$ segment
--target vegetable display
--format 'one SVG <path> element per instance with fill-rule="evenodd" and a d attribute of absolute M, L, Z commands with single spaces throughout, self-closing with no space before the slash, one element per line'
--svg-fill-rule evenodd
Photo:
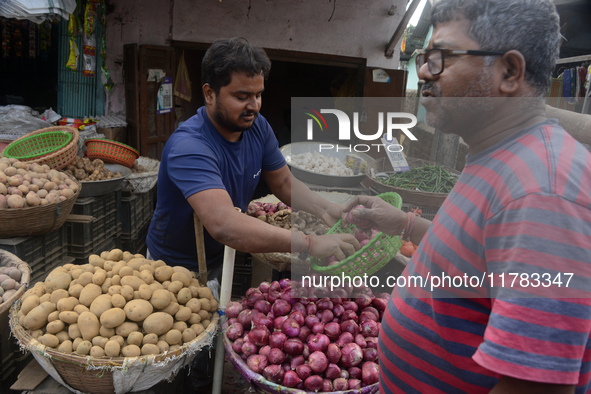
<path fill-rule="evenodd" d="M 292 282 L 288 279 L 271 282 L 263 282 L 256 288 L 250 288 L 240 302 L 236 301 L 230 303 L 225 311 L 228 320 L 225 334 L 232 343 L 232 350 L 239 354 L 253 372 L 261 374 L 268 380 L 286 387 L 318 392 L 359 389 L 378 382 L 379 374 L 377 347 L 382 316 L 387 304 L 387 293 L 375 298 L 369 289 L 340 289 L 329 298 L 328 293 L 319 288 L 305 289 L 292 287 Z M 291 298 L 297 292 L 305 297 Z"/>
<path fill-rule="evenodd" d="M 32 206 L 41 206 L 61 202 L 72 196 L 78 191 L 79 187 L 77 183 L 68 176 L 62 172 L 52 169 L 47 165 L 32 164 L 19 161 L 15 159 L 0 158 L 0 209 L 8 208 L 13 209 L 17 209 Z"/>
<path fill-rule="evenodd" d="M 96 181 L 113 179 L 122 177 L 122 175 L 119 171 L 113 172 L 106 168 L 103 161 L 100 159 L 91 160 L 87 158 L 76 157 L 72 163 L 67 168 L 64 172 L 75 177 L 77 179 L 81 181 Z"/>
<path fill-rule="evenodd" d="M 417 167 L 407 171 L 390 174 L 387 178 L 381 177 L 377 177 L 381 182 L 387 185 L 409 190 L 416 190 L 425 192 L 440 193 L 450 193 L 457 180 L 457 175 L 450 172 L 444 167 L 439 165 L 434 164 Z"/>
<path fill-rule="evenodd" d="M 12 295 L 16 293 L 21 286 L 21 278 L 22 272 L 16 267 L 6 267 L 2 266 L 0 269 L 0 304 L 1 304 L 9 300 Z"/>
<path fill-rule="evenodd" d="M 324 235 L 330 229 L 323 221 L 312 214 L 302 211 L 293 211 L 292 208 L 286 205 L 282 202 L 273 203 L 267 202 L 250 202 L 247 210 L 247 214 L 277 227 L 288 229 L 294 228 L 308 235 Z"/>
<path fill-rule="evenodd" d="M 217 302 L 208 288 L 201 286 L 190 271 L 181 266 L 171 267 L 161 260 L 155 261 L 147 260 L 144 256 L 114 249 L 89 257 L 89 263 L 84 265 L 66 264 L 51 271 L 44 282 L 39 282 L 25 292 L 21 299 L 21 307 L 17 314 L 19 324 L 25 328 L 31 336 L 46 346 L 64 353 L 73 353 L 95 357 L 133 357 L 174 351 L 194 339 L 206 329 L 217 309 Z"/>

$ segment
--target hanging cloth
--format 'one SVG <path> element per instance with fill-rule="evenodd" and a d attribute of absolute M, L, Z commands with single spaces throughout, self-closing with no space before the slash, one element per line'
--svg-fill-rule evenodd
<path fill-rule="evenodd" d="M 586 93 L 586 87 L 587 68 L 583 66 L 579 67 L 578 66 L 579 79 L 580 83 L 579 96 L 581 97 L 585 97 Z"/>
<path fill-rule="evenodd" d="M 178 67 L 177 74 L 175 80 L 173 94 L 178 97 L 185 100 L 190 102 L 192 97 L 191 81 L 190 80 L 188 70 L 185 63 L 184 50 L 181 56 Z"/>
<path fill-rule="evenodd" d="M 574 103 L 574 99 L 572 97 L 572 85 L 571 81 L 572 77 L 571 69 L 567 69 L 564 71 L 563 78 L 563 97 L 566 99 L 567 103 Z"/>

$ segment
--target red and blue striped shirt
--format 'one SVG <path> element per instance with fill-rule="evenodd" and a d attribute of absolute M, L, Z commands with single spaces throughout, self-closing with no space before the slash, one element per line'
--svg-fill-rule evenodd
<path fill-rule="evenodd" d="M 440 209 L 417 251 L 402 275 L 407 278 L 430 278 L 420 286 L 395 287 L 384 317 L 379 340 L 380 384 L 382 393 L 487 393 L 503 375 L 536 382 L 577 385 L 577 393 L 589 393 L 591 385 L 591 154 L 559 126 L 550 120 L 515 134 L 492 147 L 469 158 L 456 185 Z M 474 278 L 471 282 L 458 280 L 444 287 L 431 287 L 434 276 L 438 281 L 446 275 L 451 278 Z"/>

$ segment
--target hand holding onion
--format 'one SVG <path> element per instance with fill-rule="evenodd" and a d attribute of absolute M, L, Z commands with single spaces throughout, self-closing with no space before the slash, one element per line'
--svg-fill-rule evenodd
<path fill-rule="evenodd" d="M 343 211 L 342 217 L 343 223 L 351 223 L 361 228 L 375 228 L 384 233 L 392 236 L 399 235 L 405 226 L 406 217 L 406 213 L 399 209 L 394 207 L 387 202 L 376 196 L 370 196 L 360 195 L 354 197 L 348 201 Z"/>

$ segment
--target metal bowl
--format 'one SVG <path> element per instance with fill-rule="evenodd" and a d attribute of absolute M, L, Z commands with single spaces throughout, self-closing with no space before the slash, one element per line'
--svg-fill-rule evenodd
<path fill-rule="evenodd" d="M 365 177 L 365 173 L 360 173 L 356 175 L 348 176 L 327 175 L 320 173 L 306 170 L 290 163 L 288 164 L 293 175 L 302 181 L 316 185 L 330 187 L 352 187 L 359 186 L 362 181 Z M 339 159 L 344 163 L 347 155 L 352 155 L 357 157 L 366 162 L 368 170 L 374 161 L 372 157 L 364 153 L 350 152 L 344 147 L 339 145 L 338 151 L 323 152 L 319 152 L 319 145 L 324 144 L 321 142 L 297 142 L 282 146 L 280 149 L 286 159 L 291 155 L 296 155 L 311 152 L 318 152 L 328 157 L 335 157 Z"/>
<path fill-rule="evenodd" d="M 106 180 L 92 181 L 81 181 L 82 186 L 79 197 L 92 197 L 107 194 L 123 188 L 126 181 L 125 177 L 131 174 L 131 169 L 125 166 L 117 164 L 106 163 L 105 166 L 109 171 L 114 172 L 119 171 L 123 177 Z"/>

